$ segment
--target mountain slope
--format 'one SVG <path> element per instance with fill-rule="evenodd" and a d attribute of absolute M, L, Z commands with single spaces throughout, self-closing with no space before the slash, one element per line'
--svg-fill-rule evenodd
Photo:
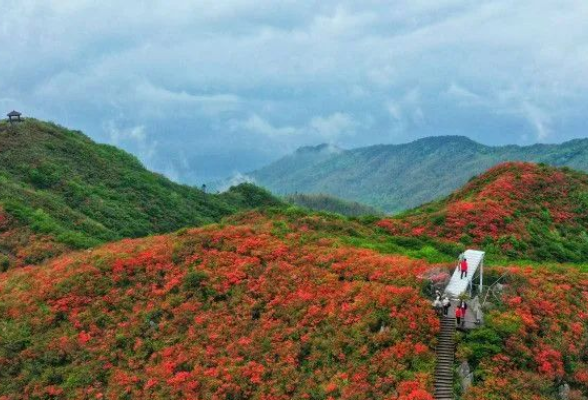
<path fill-rule="evenodd" d="M 26 262 L 33 262 L 66 248 L 82 248 L 125 237 L 135 237 L 176 230 L 182 227 L 214 222 L 238 210 L 266 204 L 276 204 L 280 202 L 263 190 L 247 185 L 221 195 L 208 195 L 197 189 L 174 183 L 162 176 L 146 170 L 136 158 L 112 146 L 97 144 L 79 132 L 71 131 L 52 124 L 29 119 L 14 126 L 0 122 L 0 213 L 3 217 L 0 221 L 0 252 L 6 257 Z"/>
<path fill-rule="evenodd" d="M 333 241 L 316 238 L 321 232 L 311 227 L 328 225 L 331 221 L 302 215 L 291 221 L 277 217 L 269 220 L 253 213 L 242 217 L 238 226 L 212 226 L 170 235 L 112 243 L 89 252 L 71 254 L 38 267 L 12 270 L 0 275 L 0 399 L 37 398 L 75 399 L 88 398 L 123 399 L 268 399 L 317 398 L 432 400 L 430 392 L 434 357 L 432 349 L 439 324 L 427 300 L 419 295 L 424 282 L 418 275 L 429 268 L 426 263 L 397 256 L 383 256 L 367 250 L 331 246 Z"/>
<path fill-rule="evenodd" d="M 588 172 L 588 139 L 575 140 L 558 145 L 535 145 L 526 147 L 512 146 L 494 147 L 482 145 L 464 137 L 448 136 L 421 139 L 411 143 L 399 145 L 383 145 L 347 150 L 341 150 L 324 145 L 313 148 L 304 148 L 268 166 L 248 174 L 259 184 L 278 194 L 305 193 L 325 193 L 348 200 L 357 201 L 392 213 L 411 208 L 449 194 L 463 185 L 472 177 L 504 161 L 522 161 L 541 162 L 556 166 L 567 166 Z"/>
<path fill-rule="evenodd" d="M 462 189 L 442 200 L 421 206 L 396 218 L 382 221 L 378 224 L 396 235 L 427 236 L 482 247 L 490 252 L 503 253 L 515 258 L 525 257 L 540 260 L 572 261 L 577 262 L 588 260 L 588 174 L 571 170 L 567 168 L 560 169 L 543 165 L 516 162 L 498 165 L 470 182 Z"/>
<path fill-rule="evenodd" d="M 357 235 L 369 227 L 332 215 L 311 215 L 299 211 L 266 210 L 229 217 L 225 223 L 160 236 L 116 242 L 84 252 L 72 253 L 33 268 L 14 269 L 0 275 L 0 399 L 275 399 L 361 399 L 433 400 L 431 393 L 439 321 L 424 293 L 448 274 L 449 268 L 399 256 L 349 247 L 341 239 L 346 235 Z M 473 387 L 463 399 L 552 399 L 563 381 L 571 386 L 570 399 L 580 399 L 588 393 L 588 302 L 588 275 L 570 266 L 557 268 L 486 268 L 486 283 L 491 284 L 501 279 L 502 288 L 492 292 L 482 328 L 459 337 L 457 357 L 475 367 Z"/>

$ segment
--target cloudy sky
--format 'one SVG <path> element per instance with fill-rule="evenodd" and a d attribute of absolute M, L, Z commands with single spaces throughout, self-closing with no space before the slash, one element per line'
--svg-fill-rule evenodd
<path fill-rule="evenodd" d="M 25 114 L 82 130 L 99 142 L 115 144 L 136 154 L 147 166 L 180 181 L 197 184 L 257 168 L 298 147 L 328 142 L 347 148 L 383 143 L 400 143 L 431 135 L 466 135 L 485 144 L 522 144 L 559 142 L 588 135 L 588 2 L 584 0 L 469 0 L 361 0 L 194 0 L 142 1 L 94 0 L 0 0 L 0 110 L 18 109 Z"/>

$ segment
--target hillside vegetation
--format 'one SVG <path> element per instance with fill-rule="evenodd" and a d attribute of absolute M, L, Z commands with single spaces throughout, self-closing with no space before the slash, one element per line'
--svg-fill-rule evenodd
<path fill-rule="evenodd" d="M 446 136 L 424 138 L 411 143 L 399 145 L 382 145 L 346 150 L 326 145 L 304 148 L 248 175 L 257 183 L 275 193 L 281 195 L 296 193 L 323 193 L 375 207 L 388 213 L 395 213 L 406 210 L 448 195 L 462 186 L 472 177 L 500 163 L 507 161 L 526 161 L 557 166 L 566 166 L 588 172 L 588 139 L 576 140 L 557 145 L 510 146 L 496 147 L 482 145 L 465 137 Z"/>
<path fill-rule="evenodd" d="M 486 276 L 494 281 L 496 277 L 504 275 L 502 290 L 487 296 L 485 321 L 482 327 L 467 334 L 460 333 L 457 354 L 458 361 L 468 361 L 474 372 L 473 385 L 462 399 L 467 400 L 490 399 L 517 400 L 549 400 L 561 398 L 560 389 L 565 384 L 570 386 L 568 400 L 584 400 L 588 394 L 588 310 L 588 274 L 579 272 L 573 267 L 560 266 L 556 268 L 526 267 L 492 268 Z"/>
<path fill-rule="evenodd" d="M 428 269 L 427 263 L 400 256 L 384 256 L 368 250 L 334 246 L 336 239 L 330 239 L 316 226 L 336 230 L 341 220 L 297 214 L 293 219 L 274 216 L 272 220 L 252 212 L 233 221 L 239 225 L 214 226 L 188 230 L 175 234 L 113 243 L 89 252 L 70 254 L 40 267 L 11 270 L 0 276 L 0 399 L 65 399 L 96 398 L 119 399 L 277 399 L 314 398 L 432 400 L 431 391 L 435 336 L 440 326 L 427 300 L 420 296 L 425 281 L 418 277 Z"/>
<path fill-rule="evenodd" d="M 343 200 L 333 196 L 324 194 L 293 194 L 285 196 L 285 201 L 292 204 L 312 210 L 330 212 L 352 217 L 371 215 L 381 215 L 382 212 L 372 207 L 361 204 L 361 203 Z"/>
<path fill-rule="evenodd" d="M 80 132 L 68 130 L 50 123 L 28 119 L 24 122 L 13 126 L 0 122 L 0 267 L 12 262 L 23 263 L 36 262 L 68 248 L 84 248 L 126 237 L 137 237 L 157 233 L 173 231 L 185 226 L 194 226 L 209 223 L 242 209 L 266 205 L 276 205 L 280 202 L 264 190 L 246 184 L 221 195 L 210 195 L 192 187 L 176 184 L 162 176 L 146 170 L 136 158 L 112 146 L 96 144 Z"/>
<path fill-rule="evenodd" d="M 432 400 L 432 378 L 435 364 L 434 349 L 440 324 L 425 296 L 430 283 L 447 276 L 449 269 L 439 265 L 345 245 L 348 236 L 367 237 L 369 226 L 331 215 L 305 214 L 299 210 L 273 211 L 265 213 L 251 212 L 230 218 L 223 224 L 181 231 L 175 234 L 117 242 L 84 253 L 72 253 L 41 266 L 12 270 L 0 275 L 0 399 L 199 399 L 204 398 L 285 400 L 290 398 Z M 458 359 L 469 361 L 475 370 L 474 385 L 465 399 L 551 400 L 563 380 L 571 385 L 573 399 L 588 393 L 588 326 L 584 323 L 588 315 L 588 276 L 573 269 L 536 269 L 513 268 L 488 268 L 488 284 L 507 272 L 499 298 L 491 295 L 484 328 L 459 338 Z"/>
<path fill-rule="evenodd" d="M 377 224 L 386 229 L 393 235 L 434 238 L 483 248 L 491 253 L 508 255 L 511 259 L 524 258 L 542 261 L 546 260 L 584 262 L 588 259 L 588 174 L 567 169 L 527 163 L 505 163 L 493 168 L 470 182 L 462 189 L 457 191 L 445 199 L 422 206 L 395 218 L 381 221 Z"/>

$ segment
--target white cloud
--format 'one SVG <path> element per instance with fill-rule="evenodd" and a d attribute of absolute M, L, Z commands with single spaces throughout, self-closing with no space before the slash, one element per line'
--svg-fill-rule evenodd
<path fill-rule="evenodd" d="M 526 101 L 522 103 L 521 108 L 522 112 L 536 132 L 537 139 L 540 141 L 547 139 L 551 132 L 550 123 L 551 125 L 551 116 L 546 112 L 535 105 Z"/>
<path fill-rule="evenodd" d="M 357 124 L 350 115 L 339 112 L 332 114 L 325 117 L 319 116 L 312 118 L 309 124 L 310 129 L 321 137 L 330 140 L 338 139 L 341 135 L 348 135 L 354 133 L 357 126 Z"/>
<path fill-rule="evenodd" d="M 124 129 L 118 128 L 113 121 L 109 121 L 106 125 L 106 129 L 107 129 L 113 144 L 119 144 L 125 140 L 131 140 L 139 142 L 145 142 L 146 139 L 145 128 L 144 126 L 136 126 Z"/>
<path fill-rule="evenodd" d="M 231 94 L 213 94 L 209 95 L 203 94 L 190 94 L 183 90 L 179 91 L 174 91 L 166 89 L 162 87 L 157 87 L 150 83 L 144 82 L 136 87 L 136 95 L 145 97 L 148 100 L 165 104 L 179 104 L 183 103 L 188 104 L 193 104 L 207 106 L 212 105 L 213 107 L 232 108 L 241 101 L 238 96 Z"/>
<path fill-rule="evenodd" d="M 299 126 L 277 126 L 256 114 L 251 115 L 249 118 L 243 121 L 233 122 L 232 126 L 232 130 L 244 129 L 247 131 L 259 134 L 269 138 L 289 137 L 290 138 L 298 136 L 313 137 L 317 138 L 322 141 L 332 141 L 347 135 L 352 135 L 356 130 L 359 124 L 349 115 L 341 112 L 336 112 L 325 116 L 313 116 L 306 124 Z"/>
<path fill-rule="evenodd" d="M 385 108 L 392 119 L 395 125 L 394 127 L 397 132 L 404 132 L 409 129 L 415 130 L 413 129 L 420 127 L 426 123 L 425 114 L 422 107 L 421 90 L 419 87 L 413 87 L 407 91 L 401 96 L 395 99 L 387 100 L 385 104 Z"/>
<path fill-rule="evenodd" d="M 228 190 L 232 187 L 244 183 L 254 183 L 256 182 L 254 178 L 248 175 L 241 173 L 237 172 L 230 178 L 221 182 L 215 187 L 213 189 L 220 192 L 224 192 Z"/>
<path fill-rule="evenodd" d="M 445 93 L 450 97 L 456 100 L 463 105 L 479 105 L 484 103 L 483 97 L 460 85 L 454 82 L 452 82 Z"/>
<path fill-rule="evenodd" d="M 247 120 L 242 122 L 237 125 L 251 132 L 258 133 L 265 136 L 272 138 L 282 136 L 288 136 L 297 134 L 297 129 L 289 126 L 277 127 L 273 125 L 266 120 L 262 118 L 259 115 L 255 114 L 250 116 Z"/>
<path fill-rule="evenodd" d="M 163 108 L 169 111 L 173 110 L 177 111 L 179 107 L 193 112 L 203 113 L 211 116 L 238 109 L 240 102 L 240 97 L 233 94 L 222 93 L 204 94 L 191 94 L 184 90 L 174 91 L 162 87 L 158 87 L 148 82 L 144 82 L 135 87 L 135 96 L 143 101 L 156 103 L 158 107 Z"/>
<path fill-rule="evenodd" d="M 145 126 L 141 125 L 133 126 L 122 128 L 117 125 L 115 121 L 109 121 L 104 124 L 103 128 L 107 133 L 111 144 L 118 146 L 127 147 L 129 144 L 136 147 L 139 158 L 148 165 L 157 153 L 158 149 L 158 144 L 157 140 L 153 140 L 148 137 Z"/>

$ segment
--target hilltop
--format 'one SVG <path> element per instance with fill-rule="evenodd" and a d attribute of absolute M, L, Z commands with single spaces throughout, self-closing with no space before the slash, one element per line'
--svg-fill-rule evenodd
<path fill-rule="evenodd" d="M 568 167 L 588 172 L 588 139 L 576 140 L 556 145 L 508 146 L 497 147 L 487 146 L 461 136 L 441 136 L 421 139 L 411 143 L 396 145 L 382 145 L 346 150 L 327 145 L 303 148 L 265 167 L 247 174 L 251 179 L 274 193 L 282 195 L 296 193 L 323 193 L 375 207 L 389 213 L 395 213 L 418 206 L 449 194 L 464 185 L 472 177 L 500 163 L 507 161 L 526 161 Z"/>
<path fill-rule="evenodd" d="M 4 269 L 11 263 L 33 263 L 71 248 L 84 248 L 126 237 L 139 237 L 157 233 L 170 232 L 186 226 L 195 226 L 214 222 L 239 210 L 265 205 L 278 205 L 279 201 L 264 190 L 245 184 L 221 195 L 207 194 L 196 188 L 177 184 L 158 174 L 149 171 L 133 156 L 112 146 L 95 143 L 80 132 L 69 130 L 51 123 L 29 119 L 12 127 L 4 122 L 0 124 L 0 267 Z"/>
<path fill-rule="evenodd" d="M 464 187 L 444 199 L 424 205 L 392 219 L 384 220 L 379 223 L 394 235 L 436 238 L 462 244 L 479 246 L 492 253 L 504 254 L 512 258 L 582 262 L 588 258 L 588 175 L 568 168 L 559 168 L 528 163 L 513 162 L 499 165 L 472 180 Z"/>

